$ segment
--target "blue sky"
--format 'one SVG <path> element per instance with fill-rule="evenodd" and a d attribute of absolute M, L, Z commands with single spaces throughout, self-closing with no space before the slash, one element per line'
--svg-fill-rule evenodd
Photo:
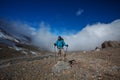
<path fill-rule="evenodd" d="M 37 29 L 39 28 L 39 25 L 42 21 L 50 25 L 51 29 L 51 31 L 59 31 L 55 34 L 60 34 L 65 32 L 66 31 L 76 33 L 81 30 L 87 25 L 89 24 L 91 25 L 99 22 L 104 23 L 109 23 L 117 19 L 120 19 L 120 0 L 0 0 L 0 18 L 4 18 L 10 20 L 24 22 L 28 24 Z"/>

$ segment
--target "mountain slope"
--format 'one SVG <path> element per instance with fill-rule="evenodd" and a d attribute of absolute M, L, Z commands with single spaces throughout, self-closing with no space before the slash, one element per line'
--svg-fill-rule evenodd
<path fill-rule="evenodd" d="M 32 56 L 43 54 L 44 52 L 44 51 L 37 47 L 31 44 L 31 40 L 28 36 L 22 35 L 17 37 L 17 38 L 13 35 L 7 31 L 1 28 L 0 29 L 0 60 L 5 59 L 13 58 L 26 56 L 30 56 L 34 55 Z"/>
<path fill-rule="evenodd" d="M 27 26 L 23 25 L 19 23 L 16 23 L 4 20 L 0 20 L 0 40 L 1 42 L 1 38 L 3 42 L 3 38 L 5 40 L 11 41 L 16 43 L 31 44 L 31 36 L 32 38 L 31 32 L 28 32 L 31 30 L 27 30 Z"/>

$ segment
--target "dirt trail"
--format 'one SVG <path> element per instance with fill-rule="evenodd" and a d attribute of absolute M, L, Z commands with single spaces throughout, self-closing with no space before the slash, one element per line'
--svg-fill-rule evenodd
<path fill-rule="evenodd" d="M 41 60 L 45 58 L 51 57 L 55 57 L 54 56 L 53 54 L 44 54 L 46 55 L 34 56 L 28 57 L 30 56 L 26 57 L 19 57 L 10 59 L 2 60 L 0 62 L 0 68 L 7 67 L 9 65 L 7 64 L 11 65 L 10 64 L 20 63 L 18 62 L 28 61 Z"/>

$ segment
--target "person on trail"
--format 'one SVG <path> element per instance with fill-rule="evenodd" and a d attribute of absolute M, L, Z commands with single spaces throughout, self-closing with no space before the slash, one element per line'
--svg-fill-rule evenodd
<path fill-rule="evenodd" d="M 64 51 L 64 46 L 68 47 L 68 44 L 65 43 L 63 38 L 60 36 L 58 36 L 58 38 L 56 42 L 54 44 L 55 47 L 57 47 L 57 51 L 59 51 L 57 53 L 60 58 L 60 60 L 63 59 L 61 60 L 65 60 L 66 56 L 66 53 Z"/>

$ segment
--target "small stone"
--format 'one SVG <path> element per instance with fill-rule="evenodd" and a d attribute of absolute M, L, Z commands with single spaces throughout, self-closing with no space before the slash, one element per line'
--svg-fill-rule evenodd
<path fill-rule="evenodd" d="M 97 52 L 101 50 L 99 49 L 94 50 Z"/>
<path fill-rule="evenodd" d="M 86 53 L 86 51 L 83 51 L 83 53 Z"/>
<path fill-rule="evenodd" d="M 22 70 L 25 70 L 25 68 L 22 68 Z"/>

